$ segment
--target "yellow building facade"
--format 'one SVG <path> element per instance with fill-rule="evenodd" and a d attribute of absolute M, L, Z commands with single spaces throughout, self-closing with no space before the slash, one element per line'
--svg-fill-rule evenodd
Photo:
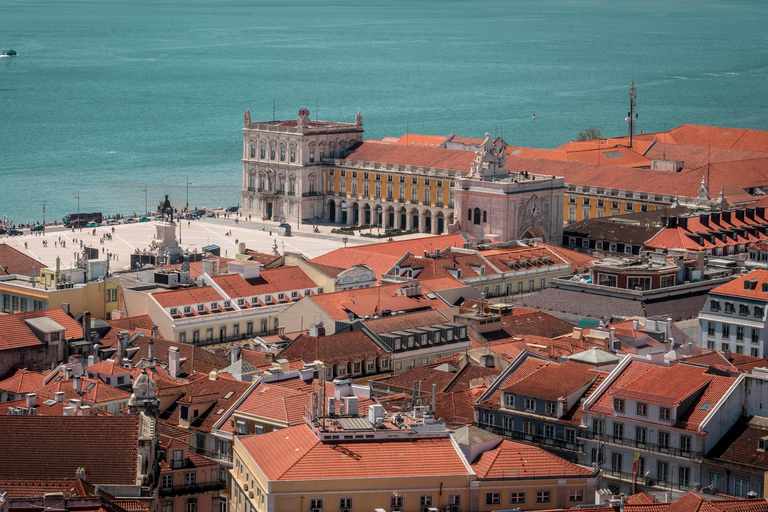
<path fill-rule="evenodd" d="M 121 290 L 119 278 L 109 278 L 101 280 L 77 284 L 72 284 L 56 286 L 51 284 L 51 269 L 42 269 L 41 278 L 33 280 L 24 276 L 5 276 L 0 279 L 0 305 L 3 313 L 10 313 L 18 311 L 30 311 L 55 308 L 59 308 L 64 304 L 69 304 L 69 312 L 73 315 L 78 315 L 87 310 L 91 312 L 92 318 L 110 319 L 113 311 L 120 309 Z"/>

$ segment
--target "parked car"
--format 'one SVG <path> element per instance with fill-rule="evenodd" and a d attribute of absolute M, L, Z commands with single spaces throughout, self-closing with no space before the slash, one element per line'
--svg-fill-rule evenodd
<path fill-rule="evenodd" d="M 213 211 L 208 211 L 206 214 L 209 218 L 217 216 L 215 215 L 217 214 Z"/>
<path fill-rule="evenodd" d="M 123 223 L 125 224 L 136 223 L 137 221 L 135 218 L 131 217 L 124 219 Z"/>
<path fill-rule="evenodd" d="M 0 228 L 0 235 L 8 233 L 6 232 L 8 231 L 4 228 Z"/>
<path fill-rule="evenodd" d="M 116 219 L 110 219 L 105 223 L 108 225 L 116 225 L 120 224 L 120 221 Z"/>
<path fill-rule="evenodd" d="M 141 216 L 138 221 L 139 222 L 149 222 L 150 220 L 149 218 L 145 216 Z"/>
<path fill-rule="evenodd" d="M 226 209 L 226 212 L 236 212 L 239 210 L 239 206 L 231 206 Z"/>
<path fill-rule="evenodd" d="M 90 222 L 86 224 L 86 227 L 90 227 L 90 228 L 94 227 L 98 227 L 102 225 L 101 224 L 96 222 Z"/>
<path fill-rule="evenodd" d="M 192 212 L 193 217 L 194 216 L 198 218 L 199 218 L 205 215 L 206 213 L 206 211 L 202 209 L 198 209 Z"/>
<path fill-rule="evenodd" d="M 15 229 L 11 229 L 9 230 L 8 231 L 8 235 L 11 236 L 16 236 L 23 235 L 23 233 L 21 230 Z"/>
<path fill-rule="evenodd" d="M 31 229 L 32 232 L 38 232 L 46 230 L 44 225 L 37 224 L 37 225 L 32 226 Z"/>

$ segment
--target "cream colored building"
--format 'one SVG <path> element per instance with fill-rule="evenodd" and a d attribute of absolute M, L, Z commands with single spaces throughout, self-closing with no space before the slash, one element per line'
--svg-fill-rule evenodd
<path fill-rule="evenodd" d="M 310 223 L 324 219 L 327 215 L 324 203 L 324 173 L 322 163 L 324 159 L 343 158 L 349 148 L 362 140 L 362 115 L 358 112 L 354 123 L 345 123 L 310 120 L 310 111 L 303 107 L 299 110 L 298 118 L 294 120 L 251 122 L 250 111 L 245 114 L 243 132 L 243 159 L 242 212 L 257 218 L 295 224 L 300 221 Z"/>

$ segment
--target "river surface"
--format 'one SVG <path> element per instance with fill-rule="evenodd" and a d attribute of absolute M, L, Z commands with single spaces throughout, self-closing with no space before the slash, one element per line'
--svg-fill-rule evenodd
<path fill-rule="evenodd" d="M 686 123 L 768 129 L 768 30 L 768 2 L 753 0 L 485 0 L 481 2 L 450 0 L 331 1 L 306 0 L 162 0 L 0 0 L 0 49 L 14 48 L 20 55 L 0 59 L 0 214 L 16 222 L 42 221 L 44 201 L 47 222 L 77 210 L 79 193 L 81 212 L 128 213 L 154 209 L 165 193 L 177 207 L 186 204 L 187 180 L 190 206 L 231 206 L 240 200 L 243 113 L 250 108 L 253 120 L 295 118 L 301 105 L 309 107 L 313 118 L 353 122 L 357 110 L 363 113 L 367 139 L 401 135 L 405 132 L 480 137 L 487 131 L 519 146 L 554 148 L 572 139 L 583 129 L 594 126 L 606 136 L 625 134 L 629 86 L 633 78 L 637 87 L 638 131 L 660 131 Z"/>

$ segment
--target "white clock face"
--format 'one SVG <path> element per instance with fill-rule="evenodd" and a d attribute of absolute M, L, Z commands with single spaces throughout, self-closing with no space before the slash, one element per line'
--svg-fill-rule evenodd
<path fill-rule="evenodd" d="M 540 214 L 542 209 L 540 201 L 538 197 L 534 196 L 528 201 L 527 210 L 530 217 L 535 217 Z"/>

